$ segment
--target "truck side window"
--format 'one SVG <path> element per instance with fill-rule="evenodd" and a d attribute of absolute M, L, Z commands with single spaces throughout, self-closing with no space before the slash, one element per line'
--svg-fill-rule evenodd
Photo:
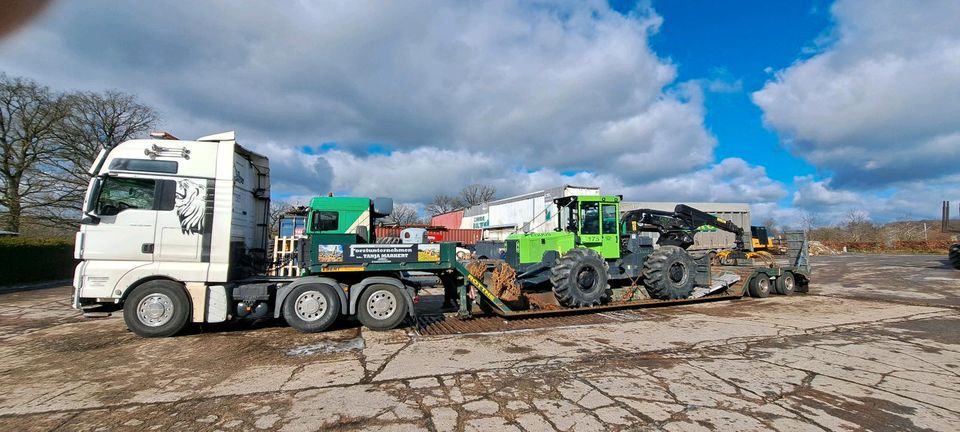
<path fill-rule="evenodd" d="M 600 234 L 600 224 L 599 203 L 593 202 L 588 203 L 583 203 L 581 206 L 581 219 L 582 223 L 581 228 L 581 234 Z"/>
<path fill-rule="evenodd" d="M 613 204 L 602 204 L 602 212 L 603 234 L 617 234 L 617 206 Z"/>
<path fill-rule="evenodd" d="M 151 179 L 141 179 L 108 177 L 104 181 L 100 191 L 96 208 L 98 215 L 105 216 L 116 215 L 125 210 L 132 209 L 154 209 L 156 192 L 156 181 Z"/>
<path fill-rule="evenodd" d="M 313 213 L 311 230 L 315 232 L 337 230 L 338 226 L 339 213 L 331 211 L 318 211 Z"/>

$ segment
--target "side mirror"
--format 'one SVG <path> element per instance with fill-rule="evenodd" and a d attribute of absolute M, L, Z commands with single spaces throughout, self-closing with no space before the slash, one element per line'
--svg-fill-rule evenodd
<path fill-rule="evenodd" d="M 393 209 L 393 200 L 390 198 L 373 198 L 373 217 L 384 217 L 388 216 L 392 213 Z"/>
<path fill-rule="evenodd" d="M 90 214 L 84 214 L 80 221 L 81 226 L 82 225 L 95 225 L 99 224 L 100 220 L 100 218 L 94 215 Z"/>

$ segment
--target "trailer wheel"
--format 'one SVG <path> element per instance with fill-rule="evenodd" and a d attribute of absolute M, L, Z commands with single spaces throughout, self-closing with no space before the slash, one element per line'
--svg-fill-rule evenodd
<path fill-rule="evenodd" d="M 692 293 L 696 279 L 696 266 L 694 261 L 684 249 L 676 246 L 662 246 L 645 259 L 643 265 L 643 280 L 651 296 L 658 299 L 681 299 L 688 298 Z"/>
<path fill-rule="evenodd" d="M 144 337 L 166 337 L 174 335 L 182 330 L 190 320 L 191 312 L 191 304 L 183 286 L 176 282 L 168 280 L 156 280 L 146 282 L 137 287 L 125 300 L 123 316 L 128 329 L 139 336 Z"/>
<path fill-rule="evenodd" d="M 339 296 L 330 285 L 322 284 L 306 284 L 294 288 L 287 296 L 283 304 L 282 313 L 284 320 L 293 328 L 302 332 L 311 333 L 324 331 L 334 323 L 340 315 L 341 311 Z"/>
<path fill-rule="evenodd" d="M 749 292 L 751 297 L 762 298 L 768 297 L 770 293 L 770 279 L 765 274 L 761 273 L 753 277 L 749 283 Z"/>
<path fill-rule="evenodd" d="M 776 279 L 775 287 L 778 294 L 785 295 L 791 295 L 794 293 L 796 285 L 796 280 L 791 272 L 784 272 L 781 276 Z"/>
<path fill-rule="evenodd" d="M 385 284 L 375 284 L 366 288 L 361 295 L 357 307 L 357 313 L 359 321 L 368 328 L 379 331 L 392 329 L 401 324 L 408 314 L 407 304 L 404 298 L 406 294 L 399 288 L 393 285 Z"/>
<path fill-rule="evenodd" d="M 960 244 L 953 244 L 949 250 L 949 260 L 953 268 L 960 270 Z"/>
<path fill-rule="evenodd" d="M 573 248 L 555 262 L 550 277 L 554 293 L 559 303 L 569 307 L 586 307 L 606 303 L 610 297 L 610 287 L 608 281 L 608 265 L 595 250 L 584 248 Z"/>

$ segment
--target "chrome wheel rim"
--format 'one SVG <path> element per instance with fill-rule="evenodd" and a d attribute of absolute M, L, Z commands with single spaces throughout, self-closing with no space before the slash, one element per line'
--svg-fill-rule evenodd
<path fill-rule="evenodd" d="M 383 290 L 378 290 L 369 297 L 366 303 L 366 308 L 369 315 L 378 320 L 385 320 L 390 318 L 397 310 L 397 299 L 391 291 Z"/>
<path fill-rule="evenodd" d="M 137 307 L 137 317 L 140 322 L 149 327 L 158 327 L 168 323 L 173 317 L 175 311 L 171 298 L 165 294 L 157 293 L 153 293 L 140 300 Z"/>
<path fill-rule="evenodd" d="M 306 291 L 298 296 L 295 301 L 295 314 L 301 320 L 310 322 L 318 320 L 325 315 L 327 308 L 327 300 L 319 291 Z"/>

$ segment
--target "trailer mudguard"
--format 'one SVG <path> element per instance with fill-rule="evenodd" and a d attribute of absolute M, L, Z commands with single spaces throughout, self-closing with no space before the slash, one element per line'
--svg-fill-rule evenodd
<path fill-rule="evenodd" d="M 360 282 L 351 286 L 350 288 L 349 315 L 356 315 L 357 304 L 364 289 L 373 284 L 382 284 L 393 285 L 407 293 L 403 300 L 407 303 L 409 316 L 415 317 L 413 298 L 416 295 L 414 289 L 407 287 L 399 280 L 395 278 L 383 276 L 372 276 L 364 279 Z"/>
<path fill-rule="evenodd" d="M 298 286 L 310 284 L 324 284 L 332 286 L 337 293 L 340 299 L 341 311 L 347 311 L 348 304 L 346 295 L 340 287 L 340 284 L 335 280 L 329 277 L 311 276 L 306 276 L 297 279 L 289 284 L 282 287 L 277 290 L 274 308 L 274 318 L 278 318 L 281 316 L 283 303 L 289 292 Z"/>

